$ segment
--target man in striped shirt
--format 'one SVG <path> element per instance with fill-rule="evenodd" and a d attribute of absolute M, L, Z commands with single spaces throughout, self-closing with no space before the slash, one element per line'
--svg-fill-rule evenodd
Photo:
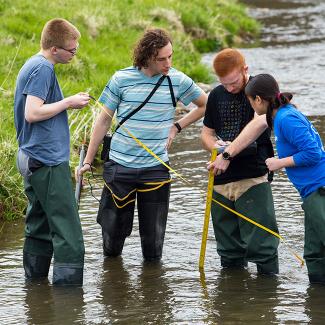
<path fill-rule="evenodd" d="M 173 51 L 171 39 L 163 29 L 152 29 L 147 31 L 139 41 L 134 51 L 133 66 L 117 71 L 108 82 L 102 93 L 99 100 L 105 108 L 100 114 L 95 124 L 83 168 L 79 172 L 79 176 L 89 169 L 98 149 L 111 123 L 111 116 L 116 112 L 117 122 L 121 122 L 123 118 L 136 109 L 144 102 L 162 76 L 166 76 L 155 92 L 146 104 L 123 124 L 113 135 L 109 155 L 109 159 L 104 165 L 104 175 L 105 184 L 98 213 L 97 221 L 102 227 L 104 256 L 116 256 L 121 255 L 125 239 L 132 231 L 135 201 L 137 200 L 140 233 L 143 257 L 146 261 L 161 259 L 167 219 L 170 188 L 170 177 L 168 168 L 160 162 L 168 163 L 168 156 L 167 149 L 178 132 L 192 123 L 203 117 L 208 96 L 185 74 L 171 67 Z M 193 103 L 198 106 L 174 124 L 175 104 L 179 100 L 185 105 Z M 160 158 L 161 162 L 141 146 L 131 137 L 130 132 Z"/>

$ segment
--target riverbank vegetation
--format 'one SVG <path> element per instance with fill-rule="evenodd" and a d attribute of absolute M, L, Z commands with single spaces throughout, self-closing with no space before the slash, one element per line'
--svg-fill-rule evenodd
<path fill-rule="evenodd" d="M 131 54 L 134 43 L 147 27 L 164 27 L 172 34 L 174 49 L 174 66 L 191 76 L 194 80 L 207 83 L 211 81 L 210 71 L 200 63 L 201 53 L 214 51 L 224 46 L 231 46 L 239 40 L 245 41 L 257 33 L 259 27 L 256 22 L 247 16 L 245 8 L 235 0 L 193 0 L 188 2 L 172 0 L 161 1 L 155 0 L 121 0 L 117 1 L 91 0 L 61 0 L 49 2 L 38 0 L 16 0 L 10 1 L 0 0 L 0 14 L 1 18 L 0 37 L 1 46 L 0 59 L 0 84 L 1 110 L 0 149 L 2 160 L 0 167 L 0 215 L 8 220 L 22 215 L 26 200 L 23 191 L 22 179 L 17 173 L 15 165 L 15 156 L 17 148 L 13 119 L 13 99 L 16 75 L 26 59 L 38 51 L 41 30 L 46 21 L 55 17 L 62 17 L 68 19 L 80 29 L 82 36 L 78 53 L 71 64 L 64 66 L 57 65 L 56 72 L 61 86 L 66 96 L 79 91 L 88 91 L 97 98 L 109 78 L 115 70 L 131 65 Z M 82 112 L 69 112 L 72 135 L 72 148 L 76 148 L 81 139 L 83 126 L 88 125 L 88 131 L 99 108 L 92 106 Z"/>

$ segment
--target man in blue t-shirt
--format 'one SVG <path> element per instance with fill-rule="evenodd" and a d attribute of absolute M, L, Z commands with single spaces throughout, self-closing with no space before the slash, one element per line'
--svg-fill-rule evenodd
<path fill-rule="evenodd" d="M 67 109 L 81 109 L 89 104 L 89 95 L 85 93 L 79 93 L 71 97 L 64 98 L 55 74 L 54 66 L 59 63 L 65 64 L 70 62 L 77 51 L 80 34 L 76 27 L 64 19 L 52 19 L 46 23 L 42 31 L 40 52 L 29 59 L 22 67 L 17 77 L 14 104 L 14 117 L 19 147 L 17 159 L 17 167 L 24 178 L 25 190 L 29 203 L 26 214 L 25 240 L 23 261 L 26 278 L 36 278 L 47 277 L 52 256 L 54 253 L 53 284 L 59 285 L 72 284 L 81 285 L 83 280 L 84 246 L 82 232 L 76 204 L 73 192 L 69 162 L 69 154 L 70 142 Z"/>
<path fill-rule="evenodd" d="M 160 29 L 152 29 L 145 32 L 134 51 L 134 65 L 116 72 L 105 87 L 99 100 L 103 105 L 103 110 L 97 119 L 91 139 L 83 168 L 79 170 L 79 175 L 90 169 L 94 157 L 110 125 L 112 115 L 116 112 L 116 118 L 119 123 L 132 112 L 138 110 L 135 114 L 127 119 L 123 125 L 117 129 L 112 138 L 109 159 L 104 165 L 104 175 L 105 185 L 103 191 L 97 220 L 102 227 L 104 256 L 117 256 L 121 254 L 125 239 L 131 233 L 136 199 L 138 208 L 139 226 L 143 256 L 146 261 L 161 259 L 168 212 L 170 185 L 170 177 L 168 169 L 163 163 L 168 164 L 168 158 L 167 149 L 178 132 L 204 115 L 207 96 L 190 78 L 183 73 L 171 67 L 173 50 L 171 39 L 165 31 Z M 191 101 L 198 106 L 173 125 L 176 104 L 178 100 L 187 106 Z M 135 141 L 130 134 L 134 136 L 146 145 L 157 156 L 159 160 Z M 140 110 L 136 109 L 143 103 L 156 86 L 156 90 L 146 104 Z"/>

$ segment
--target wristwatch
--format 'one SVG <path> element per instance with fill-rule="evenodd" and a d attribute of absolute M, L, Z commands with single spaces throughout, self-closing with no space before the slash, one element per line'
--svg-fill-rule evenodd
<path fill-rule="evenodd" d="M 222 154 L 222 158 L 225 160 L 231 161 L 232 159 L 233 161 L 233 157 L 231 157 L 231 155 L 226 151 L 225 150 Z"/>
<path fill-rule="evenodd" d="M 174 125 L 177 129 L 178 131 L 178 133 L 180 133 L 182 129 L 179 123 L 177 122 L 175 122 Z"/>

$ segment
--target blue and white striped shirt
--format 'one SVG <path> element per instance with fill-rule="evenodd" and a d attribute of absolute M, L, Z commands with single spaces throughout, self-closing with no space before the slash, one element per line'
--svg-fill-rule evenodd
<path fill-rule="evenodd" d="M 123 124 L 132 134 L 140 140 L 165 162 L 168 161 L 168 154 L 165 148 L 170 128 L 173 122 L 175 110 L 173 106 L 172 100 L 167 79 L 164 80 L 147 104 L 143 107 Z M 130 67 L 117 71 L 111 78 L 101 94 L 99 101 L 115 113 L 117 109 L 116 116 L 118 123 L 132 111 L 136 109 L 147 97 L 161 76 L 161 74 L 151 77 L 146 76 L 143 72 L 135 67 Z M 125 130 L 121 126 L 117 131 L 112 138 L 111 149 L 109 154 L 111 159 L 124 166 L 134 168 L 151 167 L 160 163 L 140 146 L 127 134 Z M 172 83 L 176 101 L 181 101 L 185 106 L 202 95 L 202 90 L 187 76 L 183 73 L 171 67 L 169 73 Z"/>

